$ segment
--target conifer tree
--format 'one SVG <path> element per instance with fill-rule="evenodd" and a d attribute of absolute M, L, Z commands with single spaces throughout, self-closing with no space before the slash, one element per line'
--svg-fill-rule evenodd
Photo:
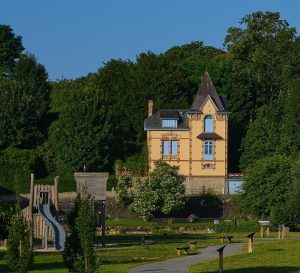
<path fill-rule="evenodd" d="M 18 186 L 17 187 L 17 200 L 15 212 L 11 220 L 11 223 L 8 232 L 8 242 L 7 255 L 6 255 L 8 266 L 14 271 L 20 273 L 27 273 L 33 263 L 33 253 L 30 240 L 31 240 L 31 236 L 30 231 L 28 224 L 24 218 L 21 211 L 19 199 L 19 195 Z M 15 182 L 19 183 L 18 182 L 18 178 L 19 177 L 15 176 Z"/>
<path fill-rule="evenodd" d="M 97 268 L 97 264 L 96 255 L 94 248 L 95 229 L 94 224 L 94 218 L 93 211 L 91 203 L 91 200 L 85 191 L 80 202 L 78 213 L 78 216 L 76 220 L 76 230 L 77 230 L 81 248 L 83 252 L 77 261 L 78 272 L 91 273 L 96 272 Z"/>
<path fill-rule="evenodd" d="M 71 234 L 67 237 L 64 255 L 64 261 L 70 272 L 83 273 L 90 273 L 97 272 L 97 263 L 96 254 L 94 248 L 94 216 L 90 197 L 86 194 L 85 190 L 71 214 L 69 216 L 69 223 L 71 230 Z"/>

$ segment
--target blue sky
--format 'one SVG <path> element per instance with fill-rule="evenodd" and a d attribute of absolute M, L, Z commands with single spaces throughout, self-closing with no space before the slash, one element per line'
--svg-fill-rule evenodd
<path fill-rule="evenodd" d="M 22 36 L 26 51 L 35 54 L 39 62 L 45 65 L 51 80 L 66 78 L 75 78 L 97 70 L 105 62 L 117 58 L 135 60 L 135 55 L 149 50 L 156 53 L 162 52 L 173 46 L 185 44 L 194 41 L 202 41 L 206 44 L 221 48 L 227 29 L 231 26 L 238 26 L 238 23 L 243 16 L 254 11 L 279 11 L 282 17 L 299 30 L 300 26 L 300 1 L 296 0 L 248 0 L 218 0 L 203 1 L 199 0 L 106 0 L 88 0 L 84 1 L 72 0 L 39 0 L 30 0 L 22 1 L 10 0 L 1 2 L 0 15 L 0 24 L 6 24 L 11 25 L 15 33 Z"/>

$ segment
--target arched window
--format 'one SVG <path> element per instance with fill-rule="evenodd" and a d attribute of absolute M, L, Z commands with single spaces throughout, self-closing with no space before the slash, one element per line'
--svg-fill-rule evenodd
<path fill-rule="evenodd" d="M 209 115 L 205 117 L 204 122 L 204 132 L 213 132 L 213 117 Z"/>

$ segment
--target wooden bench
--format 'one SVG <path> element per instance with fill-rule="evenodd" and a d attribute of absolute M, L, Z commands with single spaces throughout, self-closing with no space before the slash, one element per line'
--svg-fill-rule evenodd
<path fill-rule="evenodd" d="M 188 242 L 191 249 L 195 248 L 198 241 L 190 241 Z"/>
<path fill-rule="evenodd" d="M 234 236 L 227 236 L 227 238 L 230 244 L 231 242 L 232 244 L 232 238 L 233 240 Z"/>
<path fill-rule="evenodd" d="M 219 239 L 221 243 L 224 243 L 225 239 L 227 239 L 229 243 L 232 243 L 232 238 L 233 240 L 234 236 L 220 236 Z"/>
<path fill-rule="evenodd" d="M 180 256 L 182 254 L 186 254 L 187 255 L 188 254 L 187 250 L 191 249 L 190 248 L 189 246 L 184 246 L 180 247 L 176 247 L 177 256 Z"/>
<path fill-rule="evenodd" d="M 144 246 L 149 247 L 149 245 L 153 244 L 153 240 L 150 239 L 152 238 L 151 235 L 145 234 L 141 236 L 141 245 L 146 245 Z"/>
<path fill-rule="evenodd" d="M 224 243 L 224 241 L 226 237 L 227 236 L 220 236 L 219 239 L 221 243 Z"/>

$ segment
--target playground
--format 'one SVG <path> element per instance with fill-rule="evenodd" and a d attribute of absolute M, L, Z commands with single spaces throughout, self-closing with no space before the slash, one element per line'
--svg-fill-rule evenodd
<path fill-rule="evenodd" d="M 22 209 L 22 213 L 32 232 L 31 241 L 34 251 L 51 252 L 63 252 L 66 239 L 66 230 L 65 220 L 68 213 L 75 205 L 78 200 L 76 196 L 80 196 L 83 190 L 90 196 L 94 213 L 94 222 L 95 230 L 101 230 L 101 235 L 99 239 L 101 242 L 102 246 L 105 246 L 105 208 L 107 173 L 74 173 L 74 177 L 76 181 L 77 192 L 70 196 L 74 196 L 66 202 L 61 200 L 59 190 L 59 176 L 55 177 L 53 184 L 36 184 L 33 173 L 31 174 L 30 185 L 30 192 L 27 199 L 29 205 Z M 6 242 L 3 242 L 5 247 Z"/>

